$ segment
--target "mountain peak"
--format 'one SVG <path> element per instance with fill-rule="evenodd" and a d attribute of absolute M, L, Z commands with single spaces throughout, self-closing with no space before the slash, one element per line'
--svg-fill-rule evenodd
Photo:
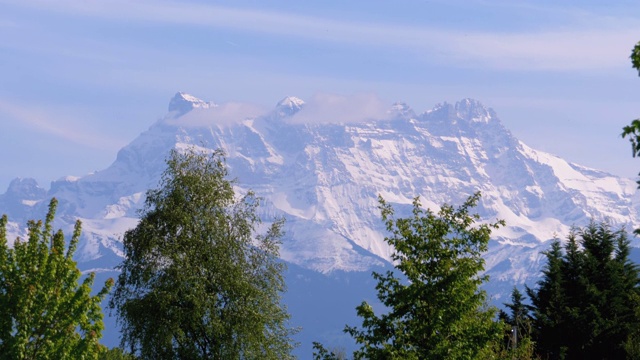
<path fill-rule="evenodd" d="M 28 200 L 33 200 L 40 199 L 45 196 L 46 192 L 43 188 L 39 187 L 36 180 L 31 178 L 16 178 L 12 180 L 7 190 L 6 194 L 8 194 Z"/>
<path fill-rule="evenodd" d="M 204 109 L 212 107 L 216 105 L 210 102 L 206 102 L 192 95 L 182 92 L 177 92 L 173 98 L 169 101 L 168 111 L 176 113 L 176 118 L 183 115 L 195 108 L 199 108 Z"/>
<path fill-rule="evenodd" d="M 398 115 L 403 118 L 412 118 L 416 116 L 415 112 L 413 110 L 410 106 L 403 102 L 395 102 L 391 107 L 389 111 L 389 113 L 396 115 Z"/>
<path fill-rule="evenodd" d="M 292 96 L 288 96 L 283 99 L 276 104 L 276 109 L 282 112 L 287 115 L 292 115 L 302 109 L 305 103 L 302 99 Z"/>
<path fill-rule="evenodd" d="M 488 123 L 491 119 L 495 118 L 493 110 L 486 107 L 479 101 L 474 99 L 469 98 L 465 98 L 457 102 L 454 106 L 455 111 L 460 118 L 472 122 L 479 122 Z"/>
<path fill-rule="evenodd" d="M 277 107 L 299 108 L 306 104 L 303 100 L 294 96 L 288 96 L 284 98 L 279 102 L 278 101 Z"/>

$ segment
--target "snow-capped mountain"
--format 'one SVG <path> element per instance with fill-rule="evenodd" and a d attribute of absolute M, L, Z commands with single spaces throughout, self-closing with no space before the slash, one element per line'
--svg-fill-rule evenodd
<path fill-rule="evenodd" d="M 408 209 L 414 196 L 420 196 L 423 205 L 434 209 L 443 203 L 457 204 L 476 191 L 483 192 L 478 212 L 485 221 L 504 219 L 508 226 L 494 232 L 485 267 L 492 280 L 487 289 L 496 298 L 509 292 L 512 285 L 535 280 L 544 259 L 540 252 L 555 235 L 563 239 L 573 225 L 585 225 L 592 219 L 609 221 L 616 226 L 637 227 L 640 219 L 639 199 L 634 181 L 568 162 L 556 156 L 532 149 L 514 137 L 502 124 L 494 111 L 471 99 L 465 99 L 454 104 L 444 103 L 418 115 L 406 104 L 396 103 L 380 118 L 347 122 L 324 118 L 309 123 L 304 101 L 294 97 L 286 97 L 272 110 L 257 116 L 240 107 L 219 106 L 179 92 L 170 102 L 167 114 L 120 151 L 114 163 L 106 169 L 78 178 L 68 177 L 53 182 L 47 191 L 29 179 L 15 179 L 0 199 L 0 213 L 8 213 L 15 236 L 28 218 L 41 218 L 51 197 L 59 199 L 58 223 L 64 229 L 70 229 L 76 218 L 83 220 L 83 236 L 78 258 L 81 268 L 110 271 L 121 257 L 120 243 L 123 232 L 135 226 L 145 191 L 156 186 L 169 150 L 193 146 L 225 150 L 231 175 L 237 179 L 237 191 L 253 190 L 265 200 L 260 213 L 266 222 L 278 215 L 286 218 L 286 235 L 281 251 L 282 258 L 306 274 L 357 274 L 388 265 L 390 250 L 383 240 L 385 235 L 377 205 L 377 196 L 381 195 L 401 212 Z"/>

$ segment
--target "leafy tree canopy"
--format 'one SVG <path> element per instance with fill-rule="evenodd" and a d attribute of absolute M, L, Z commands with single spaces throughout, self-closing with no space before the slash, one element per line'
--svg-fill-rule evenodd
<path fill-rule="evenodd" d="M 361 347 L 354 354 L 355 359 L 478 359 L 491 342 L 500 341 L 501 327 L 493 319 L 495 311 L 486 306 L 486 294 L 478 288 L 489 278 L 480 274 L 484 269 L 483 253 L 487 251 L 491 230 L 503 225 L 502 221 L 489 224 L 475 225 L 479 215 L 469 213 L 479 200 L 480 194 L 476 193 L 457 209 L 446 204 L 436 213 L 422 208 L 418 198 L 413 201 L 412 217 L 395 219 L 393 208 L 380 197 L 379 201 L 383 220 L 390 234 L 385 240 L 395 249 L 392 258 L 396 269 L 407 278 L 403 280 L 390 271 L 385 274 L 373 273 L 377 283 L 378 298 L 390 311 L 378 316 L 369 304 L 364 301 L 357 309 L 357 313 L 363 320 L 361 328 L 348 326 L 344 330 L 353 337 Z M 326 352 L 318 351 L 316 356 L 332 356 Z"/>
<path fill-rule="evenodd" d="M 8 359 L 97 359 L 102 349 L 98 342 L 103 328 L 103 317 L 100 304 L 112 285 L 114 280 L 109 279 L 97 295 L 92 296 L 91 292 L 95 274 L 91 273 L 80 283 L 81 274 L 72 258 L 81 234 L 81 221 L 76 222 L 73 235 L 66 251 L 64 236 L 61 230 L 54 233 L 52 228 L 57 202 L 52 198 L 44 224 L 40 221 L 28 221 L 28 240 L 17 239 L 11 249 L 8 245 L 6 228 L 8 220 L 5 214 L 0 220 L 0 355 Z"/>
<path fill-rule="evenodd" d="M 100 354 L 99 360 L 136 360 L 136 357 L 133 355 L 125 352 L 122 348 L 116 347 L 115 348 L 107 349 Z"/>
<path fill-rule="evenodd" d="M 275 221 L 262 236 L 253 234 L 260 222 L 256 213 L 260 201 L 251 192 L 239 198 L 234 191 L 232 181 L 227 180 L 227 169 L 222 151 L 207 153 L 191 149 L 183 153 L 172 151 L 158 189 L 148 191 L 145 206 L 141 213 L 141 220 L 137 227 L 126 232 L 123 239 L 126 258 L 120 266 L 121 271 L 110 306 L 117 310 L 118 318 L 123 327 L 123 344 L 145 359 L 288 359 L 294 345 L 290 338 L 292 330 L 287 326 L 289 315 L 280 301 L 280 294 L 286 289 L 283 277 L 284 264 L 278 260 L 282 221 Z"/>

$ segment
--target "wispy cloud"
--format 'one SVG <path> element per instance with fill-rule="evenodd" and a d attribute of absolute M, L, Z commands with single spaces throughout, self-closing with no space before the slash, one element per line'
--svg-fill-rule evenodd
<path fill-rule="evenodd" d="M 324 93 L 318 93 L 311 98 L 298 113 L 293 116 L 290 121 L 294 123 L 355 123 L 375 119 L 384 119 L 388 117 L 389 105 L 380 99 L 377 95 L 369 93 L 363 94 L 356 94 L 348 96 Z"/>
<path fill-rule="evenodd" d="M 71 119 L 68 113 L 66 114 L 62 113 L 58 110 L 51 110 L 37 109 L 32 105 L 22 105 L 0 99 L 0 116 L 9 120 L 18 122 L 36 131 L 54 136 L 58 138 L 91 148 L 101 150 L 108 150 L 112 151 L 117 149 L 122 145 L 122 141 L 110 138 L 98 133 L 81 130 L 83 122 L 78 119 Z"/>
<path fill-rule="evenodd" d="M 266 110 L 262 107 L 254 104 L 238 102 L 228 102 L 212 107 L 203 109 L 199 108 L 193 109 L 188 113 L 178 118 L 172 118 L 165 120 L 171 124 L 185 126 L 196 127 L 218 125 L 228 125 L 242 122 L 243 120 L 255 118 L 266 113 Z"/>
<path fill-rule="evenodd" d="M 390 105 L 379 98 L 376 94 L 368 93 L 354 94 L 349 96 L 326 93 L 317 93 L 306 102 L 301 110 L 287 120 L 292 123 L 301 124 L 342 123 L 356 123 L 374 119 L 384 119 L 389 117 Z M 225 126 L 239 123 L 245 120 L 259 117 L 268 113 L 269 109 L 256 104 L 239 102 L 228 102 L 208 108 L 197 108 L 178 118 L 168 118 L 164 121 L 170 124 L 191 127 L 213 126 L 218 125 Z"/>
<path fill-rule="evenodd" d="M 627 66 L 630 49 L 637 38 L 640 28 L 625 30 L 610 29 L 600 30 L 574 30 L 547 32 L 532 34 L 473 34 L 460 38 L 454 46 L 459 48 L 452 55 L 460 60 L 460 56 L 467 56 L 468 66 L 486 66 L 505 69 L 542 70 L 580 70 L 597 69 L 621 66 Z"/>
<path fill-rule="evenodd" d="M 426 60 L 466 67 L 529 70 L 586 70 L 625 66 L 630 47 L 636 42 L 640 27 L 639 21 L 612 21 L 608 18 L 589 15 L 590 21 L 554 29 L 513 33 L 477 31 L 472 29 L 454 30 L 445 28 L 365 22 L 353 22 L 281 12 L 233 8 L 199 3 L 147 0 L 133 2 L 120 0 L 104 2 L 82 2 L 67 0 L 52 2 L 41 0 L 7 1 L 18 6 L 29 6 L 83 16 L 91 16 L 119 21 L 141 21 L 206 27 L 307 39 L 312 40 L 388 49 L 401 48 L 422 57 Z"/>

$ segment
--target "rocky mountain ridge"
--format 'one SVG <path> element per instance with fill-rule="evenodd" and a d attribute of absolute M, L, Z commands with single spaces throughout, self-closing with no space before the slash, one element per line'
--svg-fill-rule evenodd
<path fill-rule="evenodd" d="M 156 187 L 169 150 L 196 146 L 204 151 L 221 148 L 226 152 L 231 175 L 237 179 L 236 188 L 240 193 L 251 189 L 265 199 L 260 213 L 265 221 L 281 216 L 286 218 L 285 236 L 281 251 L 282 258 L 297 269 L 347 279 L 349 275 L 387 267 L 391 249 L 384 242 L 384 231 L 377 205 L 378 194 L 394 205 L 400 213 L 408 210 L 414 197 L 420 196 L 423 206 L 436 209 L 443 203 L 458 204 L 477 190 L 483 194 L 478 211 L 483 220 L 505 219 L 507 226 L 494 232 L 486 260 L 486 270 L 492 279 L 487 288 L 496 300 L 506 295 L 514 284 L 535 281 L 544 259 L 540 253 L 554 236 L 563 238 L 574 225 L 583 226 L 593 219 L 632 229 L 640 223 L 640 201 L 635 181 L 567 162 L 556 156 L 530 148 L 512 135 L 502 124 L 494 111 L 471 99 L 437 105 L 431 110 L 418 114 L 406 104 L 396 102 L 382 118 L 350 122 L 337 122 L 329 118 L 314 122 L 297 121 L 307 111 L 305 102 L 295 97 L 286 97 L 273 109 L 259 116 L 243 117 L 242 113 L 178 92 L 170 102 L 168 114 L 119 151 L 113 164 L 104 170 L 80 177 L 67 177 L 53 182 L 47 191 L 30 179 L 15 179 L 0 199 L 0 212 L 9 214 L 11 236 L 20 235 L 27 219 L 41 218 L 51 197 L 59 199 L 58 226 L 70 231 L 75 219 L 82 219 L 84 230 L 77 256 L 81 269 L 115 274 L 113 268 L 123 256 L 120 247 L 122 233 L 137 223 L 137 211 L 143 204 L 145 190 Z"/>
<path fill-rule="evenodd" d="M 118 253 L 119 234 L 128 226 L 133 226 L 146 189 L 155 187 L 170 149 L 194 146 L 225 149 L 232 176 L 236 177 L 239 191 L 253 190 L 265 199 L 264 216 L 284 216 L 288 219 L 287 236 L 282 251 L 283 258 L 300 266 L 325 273 L 335 270 L 363 271 L 389 257 L 377 209 L 377 195 L 397 205 L 409 205 L 414 196 L 420 196 L 425 207 L 436 208 L 443 203 L 458 203 L 477 190 L 484 194 L 479 210 L 484 219 L 505 219 L 508 225 L 494 234 L 495 244 L 487 261 L 487 270 L 492 273 L 492 266 L 506 259 L 499 255 L 506 247 L 516 254 L 537 248 L 555 235 L 564 236 L 572 225 L 583 225 L 591 219 L 603 220 L 633 228 L 639 219 L 638 197 L 634 181 L 566 162 L 555 156 L 532 149 L 515 138 L 501 123 L 494 111 L 471 99 L 465 99 L 454 104 L 441 103 L 431 110 L 418 115 L 405 104 L 393 104 L 385 119 L 343 124 L 328 122 L 301 124 L 291 120 L 306 107 L 304 101 L 294 97 L 284 98 L 272 111 L 258 117 L 221 123 L 190 125 L 187 118 L 195 112 L 205 120 L 218 105 L 179 92 L 170 102 L 168 114 L 120 151 L 114 163 L 107 169 L 77 178 L 69 177 L 54 181 L 47 192 L 30 179 L 15 180 L 0 200 L 0 210 L 9 213 L 12 220 L 24 220 L 39 208 L 38 203 L 54 196 L 60 200 L 65 219 L 79 217 L 85 224 L 85 244 L 81 259 L 97 259 L 106 252 Z"/>

